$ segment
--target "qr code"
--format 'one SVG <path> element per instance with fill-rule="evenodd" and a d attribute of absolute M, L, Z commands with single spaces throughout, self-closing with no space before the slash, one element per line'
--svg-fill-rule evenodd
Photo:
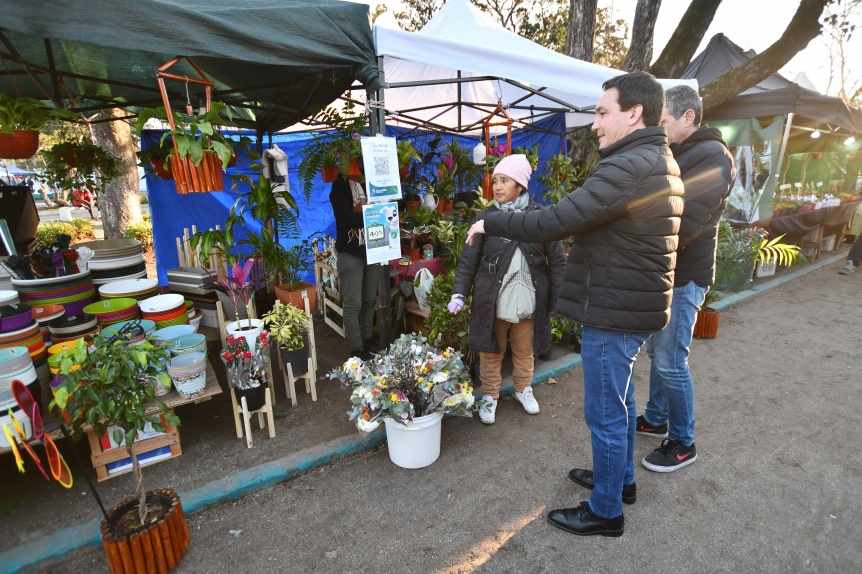
<path fill-rule="evenodd" d="M 376 176 L 389 176 L 389 163 L 388 158 L 384 157 L 374 157 L 374 171 Z"/>

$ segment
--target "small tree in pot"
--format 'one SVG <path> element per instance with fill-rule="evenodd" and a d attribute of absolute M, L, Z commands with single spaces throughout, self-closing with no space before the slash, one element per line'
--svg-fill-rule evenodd
<path fill-rule="evenodd" d="M 73 441 L 80 441 L 85 431 L 90 428 L 100 437 L 113 428 L 111 436 L 118 445 L 124 446 L 131 458 L 137 504 L 127 502 L 108 515 L 103 523 L 103 536 L 107 533 L 117 545 L 128 544 L 128 537 L 135 533 L 149 538 L 149 531 L 159 526 L 163 518 L 170 521 L 170 527 L 179 529 L 183 542 L 178 553 L 171 549 L 171 558 L 166 562 L 175 564 L 177 556 L 181 556 L 188 544 L 188 536 L 184 518 L 171 513 L 181 513 L 179 506 L 172 507 L 171 498 L 162 498 L 166 492 L 146 493 L 143 486 L 143 478 L 135 447 L 135 438 L 150 425 L 157 431 L 165 431 L 165 424 L 180 425 L 179 417 L 170 412 L 165 402 L 154 402 L 156 382 L 166 386 L 171 386 L 170 377 L 156 367 L 171 356 L 166 348 L 156 346 L 147 341 L 133 346 L 126 337 L 112 341 L 99 334 L 89 352 L 83 339 L 79 339 L 75 348 L 60 354 L 60 373 L 65 377 L 50 406 L 63 410 L 70 420 Z M 156 509 L 148 504 L 154 493 L 163 503 Z M 108 559 L 113 563 L 111 544 L 106 540 Z"/>

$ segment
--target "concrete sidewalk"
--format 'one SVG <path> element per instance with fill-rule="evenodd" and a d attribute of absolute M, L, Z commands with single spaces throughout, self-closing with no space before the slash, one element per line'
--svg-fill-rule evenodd
<path fill-rule="evenodd" d="M 321 561 L 320 570 L 329 572 L 370 570 L 376 555 L 372 553 L 362 567 L 346 559 L 351 551 L 363 556 L 365 550 L 355 547 L 363 527 L 375 532 L 377 537 L 411 540 L 419 546 L 413 556 L 405 559 L 412 566 L 402 571 L 472 571 L 488 563 L 488 570 L 513 572 L 554 570 L 571 571 L 573 563 L 565 561 L 569 555 L 566 550 L 575 542 L 564 534 L 549 534 L 545 525 L 533 524 L 548 508 L 532 506 L 533 488 L 547 500 L 554 500 L 573 488 L 567 481 L 549 481 L 548 465 L 553 466 L 550 477 L 565 476 L 565 466 L 572 463 L 571 441 L 572 427 L 583 425 L 579 412 L 578 372 L 565 374 L 580 363 L 577 355 L 565 355 L 547 363 L 538 363 L 536 383 L 557 379 L 559 384 L 541 388 L 537 393 L 543 409 L 539 417 L 526 417 L 511 400 L 501 403 L 501 415 L 497 425 L 488 428 L 467 419 L 450 419 L 444 426 L 444 458 L 423 471 L 404 471 L 393 466 L 376 449 L 383 441 L 382 432 L 362 438 L 353 431 L 284 456 L 274 456 L 262 464 L 243 466 L 256 458 L 242 455 L 256 452 L 266 458 L 273 454 L 272 444 L 265 444 L 261 434 L 255 435 L 255 450 L 246 452 L 237 441 L 232 444 L 231 461 L 239 463 L 231 469 L 220 465 L 220 454 L 211 452 L 212 457 L 183 456 L 176 462 L 160 464 L 146 470 L 147 484 L 174 486 L 186 471 L 186 465 L 209 464 L 210 476 L 219 475 L 215 468 L 227 468 L 227 475 L 192 488 L 179 488 L 187 514 L 203 510 L 189 518 L 193 539 L 190 554 L 179 567 L 188 571 L 204 571 L 204 563 L 222 572 L 231 561 L 243 572 L 273 566 L 267 561 L 294 554 L 279 552 L 280 546 L 268 544 L 268 551 L 255 542 L 277 539 L 282 535 L 260 527 L 266 523 L 285 525 L 283 511 L 298 517 L 292 524 L 303 524 L 306 528 L 286 528 L 320 553 L 310 553 L 305 545 L 295 548 L 298 560 Z M 731 542 L 739 544 L 739 528 L 751 530 L 751 552 L 761 551 L 774 558 L 773 548 L 757 545 L 766 511 L 775 512 L 771 498 L 758 502 L 749 498 L 755 485 L 744 480 L 748 471 L 760 465 L 751 460 L 752 453 L 745 453 L 742 459 L 731 459 L 733 443 L 748 440 L 756 444 L 766 439 L 790 437 L 762 429 L 754 420 L 740 419 L 742 401 L 751 385 L 733 385 L 739 396 L 712 385 L 713 379 L 725 376 L 713 373 L 694 373 L 699 384 L 698 407 L 708 403 L 712 415 L 734 419 L 736 427 L 720 432 L 721 455 L 714 444 L 714 455 L 707 450 L 705 462 L 691 467 L 691 471 L 679 476 L 697 476 L 698 492 L 690 492 L 693 482 L 681 480 L 670 483 L 670 490 L 657 498 L 665 504 L 675 500 L 682 504 L 681 509 L 692 509 L 686 497 L 695 497 L 691 502 L 706 502 L 697 508 L 718 523 L 727 524 L 725 506 L 738 509 L 738 520 L 731 520 L 725 537 L 691 522 L 686 513 L 667 512 L 663 506 L 653 508 L 654 515 L 647 521 L 634 515 L 634 522 L 627 527 L 652 536 L 636 536 L 635 545 L 648 556 L 656 555 L 647 545 L 661 545 L 666 531 L 662 524 L 679 522 L 692 528 L 691 537 L 698 540 L 698 529 L 710 535 L 699 541 L 705 546 L 713 545 L 719 550 Z M 825 268 L 845 259 L 842 252 L 771 281 L 760 283 L 753 289 L 724 300 L 716 307 L 724 311 L 719 342 L 696 342 L 693 357 L 704 358 L 707 345 L 714 356 L 708 359 L 727 366 L 725 370 L 735 373 L 746 366 L 739 366 L 740 355 L 771 351 L 775 344 L 758 350 L 756 343 L 741 344 L 744 337 L 766 342 L 768 336 L 785 337 L 783 333 L 768 333 L 775 327 L 771 317 L 762 317 L 731 308 L 755 295 L 767 293 L 779 294 L 797 283 L 816 284 L 808 275 L 819 274 L 846 289 L 855 276 L 836 282 L 834 271 Z M 46 532 L 0 554 L 0 569 L 13 572 L 46 559 L 55 559 L 75 549 L 79 550 L 61 561 L 49 560 L 33 571 L 91 571 L 106 567 L 99 559 L 100 547 L 80 548 L 98 543 L 98 519 L 83 523 L 75 523 L 55 532 Z M 541 555 L 527 547 L 515 545 L 516 562 L 526 567 L 508 568 L 503 558 L 513 536 L 538 528 L 542 536 L 554 541 L 549 549 L 545 541 Z M 432 505 L 425 510 L 435 528 L 427 533 L 414 516 L 404 515 L 405 510 L 377 504 L 389 493 L 402 493 L 408 505 L 421 500 Z M 590 541 L 587 546 L 602 555 L 606 561 L 593 559 L 589 568 L 577 568 L 582 571 L 618 571 L 620 546 L 604 539 Z M 216 515 L 246 526 L 246 533 L 258 533 L 262 538 L 235 540 L 231 534 L 224 540 L 214 532 L 200 533 L 192 529 L 223 519 Z M 730 571 L 741 562 L 694 563 L 684 560 L 674 571 Z M 658 489 L 660 478 L 639 468 L 638 483 L 649 495 Z M 344 393 L 333 392 L 333 405 L 304 405 L 314 410 L 322 406 L 344 418 Z M 828 325 L 809 326 L 809 335 L 815 342 L 833 336 Z M 307 474 L 318 467 L 322 473 L 330 462 L 362 452 L 369 454 L 337 464 L 327 474 Z M 859 524 L 847 531 L 846 512 L 841 511 L 844 529 L 838 540 L 859 535 Z M 846 555 L 847 561 L 834 564 L 860 565 L 858 545 Z M 440 542 L 447 548 L 463 548 L 462 537 L 471 540 L 463 556 L 439 549 Z M 588 437 L 584 443 L 583 427 L 576 432 L 583 443 L 576 450 L 581 459 L 588 454 Z M 734 497 L 739 493 L 751 507 L 743 511 L 732 499 L 725 501 L 719 495 Z M 668 553 L 675 548 L 692 551 L 699 556 L 708 550 L 687 545 L 667 547 Z M 859 464 L 855 449 L 846 450 L 848 444 L 841 449 L 843 462 L 855 456 L 855 467 Z M 646 387 L 642 373 L 638 379 L 638 399 L 642 406 Z M 736 479 L 724 469 L 713 466 L 719 459 L 739 474 Z M 772 447 L 762 455 L 773 456 L 788 447 L 783 441 L 781 447 Z M 82 507 L 83 516 L 96 516 L 91 502 Z M 751 372 L 742 380 L 763 383 L 757 373 Z M 807 420 L 823 421 L 824 413 L 808 413 Z M 518 424 L 529 425 L 531 437 L 523 436 Z M 471 510 L 446 509 L 452 496 L 455 504 Z M 290 509 L 276 510 L 286 498 L 292 500 Z M 780 396 L 773 384 L 761 394 Z M 392 571 L 395 565 L 384 557 L 381 563 L 391 565 L 377 571 Z M 804 566 L 804 560 L 797 571 L 831 571 Z M 236 511 L 238 502 L 228 506 L 215 503 L 242 498 Z M 284 480 L 303 474 L 295 486 Z M 464 488 L 474 489 L 475 501 L 465 494 Z M 171 468 L 179 473 L 159 473 L 160 468 Z M 782 490 L 775 490 L 769 496 L 782 498 Z M 815 297 L 807 303 L 824 304 L 822 299 Z M 375 482 L 387 487 L 380 491 L 373 490 Z M 253 548 L 260 560 L 244 552 Z M 642 371 L 648 360 L 639 361 L 638 371 Z M 286 410 L 293 417 L 309 414 Z M 859 503 L 849 507 L 859 516 Z M 784 398 L 794 404 L 803 397 Z M 219 433 L 214 440 L 225 441 L 224 433 Z M 657 445 L 646 445 L 644 455 Z M 506 445 L 517 445 L 517 451 L 510 451 Z M 415 483 L 415 477 L 423 477 L 422 485 Z M 390 508 L 391 515 L 386 519 L 385 508 Z M 159 480 L 148 478 L 152 474 L 160 475 Z M 651 520 L 660 530 L 651 530 Z M 782 545 L 770 539 L 775 549 Z M 370 548 L 380 550 L 380 545 L 370 544 Z M 849 313 L 859 314 L 858 310 L 850 308 Z M 777 477 L 760 476 L 768 481 Z M 232 424 L 227 420 L 221 420 L 222 425 Z M 190 451 L 196 442 L 193 434 Z M 627 529 L 626 540 L 633 538 Z M 294 426 L 308 422 L 300 419 Z M 786 571 L 781 569 L 761 568 L 765 570 Z M 818 316 L 817 309 L 807 311 Z M 302 495 L 310 487 L 312 494 Z M 75 491 L 84 490 L 76 483 Z M 710 455 L 717 457 L 710 465 Z M 372 518 L 376 511 L 384 514 Z M 563 469 L 555 468 L 562 461 Z M 8 523 L 1 531 L 8 532 Z M 776 420 L 767 425 L 772 429 Z M 103 494 L 107 502 L 113 499 Z M 780 559 L 774 564 L 786 564 Z M 259 561 L 258 568 L 250 565 Z M 656 565 L 666 563 L 653 560 Z M 429 568 L 434 563 L 440 568 Z"/>

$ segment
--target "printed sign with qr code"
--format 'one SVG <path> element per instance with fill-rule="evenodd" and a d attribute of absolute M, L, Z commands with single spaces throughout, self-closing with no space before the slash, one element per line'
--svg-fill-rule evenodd
<path fill-rule="evenodd" d="M 361 138 L 362 156 L 365 172 L 369 203 L 380 203 L 398 200 L 402 198 L 397 155 L 397 143 L 395 138 L 379 135 Z"/>

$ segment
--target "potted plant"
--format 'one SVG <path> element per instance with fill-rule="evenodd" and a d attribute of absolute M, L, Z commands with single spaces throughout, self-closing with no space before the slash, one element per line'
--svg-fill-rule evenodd
<path fill-rule="evenodd" d="M 396 147 L 399 169 L 399 173 L 402 180 L 407 176 L 410 168 L 410 163 L 412 160 L 421 161 L 421 157 L 410 140 L 397 141 Z"/>
<path fill-rule="evenodd" d="M 471 417 L 474 409 L 474 398 L 470 377 L 462 362 L 461 354 L 448 347 L 441 351 L 432 346 L 425 337 L 414 333 L 402 335 L 383 352 L 364 362 L 355 357 L 329 372 L 329 379 L 340 379 L 343 385 L 353 389 L 350 399 L 349 419 L 355 421 L 359 432 L 370 432 L 376 429 L 381 421 L 385 422 L 390 459 L 397 465 L 406 468 L 419 468 L 431 464 L 439 457 L 441 424 L 444 413 Z"/>
<path fill-rule="evenodd" d="M 298 169 L 299 179 L 306 197 L 310 196 L 312 186 L 319 172 L 325 168 L 337 168 L 337 172 L 344 177 L 350 176 L 357 177 L 362 176 L 358 164 L 361 154 L 361 137 L 366 133 L 367 119 L 365 115 L 356 113 L 355 104 L 348 100 L 340 111 L 327 108 L 313 117 L 314 121 L 330 128 L 327 132 L 314 135 L 313 140 L 306 145 L 301 152 L 303 158 Z M 330 169 L 330 173 L 324 174 L 325 180 L 334 181 L 336 174 Z"/>
<path fill-rule="evenodd" d="M 162 135 L 160 146 L 170 137 L 173 142 L 173 151 L 168 154 L 168 160 L 179 194 L 202 191 L 219 191 L 223 189 L 222 169 L 226 168 L 234 153 L 230 139 L 221 133 L 216 127 L 232 119 L 231 109 L 222 102 L 213 102 L 210 109 L 202 114 L 190 116 L 185 121 L 179 112 L 172 111 L 173 128 Z M 135 124 L 136 130 L 141 131 L 150 119 L 169 121 L 165 107 L 142 109 Z"/>
<path fill-rule="evenodd" d="M 154 570 L 156 563 L 175 565 L 188 547 L 189 536 L 179 497 L 171 490 L 145 491 L 135 446 L 136 437 L 150 424 L 156 431 L 165 431 L 165 423 L 178 426 L 181 422 L 163 403 L 154 401 L 156 382 L 169 387 L 172 380 L 156 366 L 169 357 L 168 351 L 147 341 L 133 346 L 127 337 L 110 341 L 98 334 L 91 349 L 80 338 L 74 349 L 63 352 L 60 359 L 60 373 L 65 377 L 58 387 L 50 408 L 57 407 L 69 416 L 73 440 L 79 441 L 90 426 L 98 437 L 110 432 L 114 442 L 125 447 L 132 461 L 132 470 L 135 483 L 135 495 L 106 513 L 101 527 L 103 542 L 112 571 L 122 571 L 121 555 L 134 563 L 151 564 Z M 169 544 L 162 544 L 168 531 Z"/>
<path fill-rule="evenodd" d="M 284 283 L 275 286 L 276 298 L 285 305 L 292 305 L 300 309 L 304 309 L 303 298 L 308 298 L 312 309 L 316 304 L 316 291 L 315 286 L 302 280 L 305 275 L 313 269 L 314 251 L 312 244 L 312 239 L 316 233 L 308 238 L 294 243 L 290 248 L 282 251 L 283 258 L 278 262 L 284 270 Z"/>
<path fill-rule="evenodd" d="M 102 194 L 108 182 L 122 173 L 120 160 L 92 142 L 88 136 L 67 140 L 56 144 L 40 153 L 46 167 L 45 178 L 49 181 L 54 182 L 62 189 L 74 189 L 83 182 L 89 187 L 98 187 Z"/>
<path fill-rule="evenodd" d="M 543 199 L 556 203 L 574 189 L 578 174 L 577 168 L 573 165 L 572 160 L 568 155 L 561 153 L 549 158 L 546 164 L 545 172 L 538 177 L 539 181 L 544 184 L 546 189 L 543 195 Z"/>
<path fill-rule="evenodd" d="M 273 310 L 262 317 L 272 336 L 277 341 L 283 364 L 290 364 L 294 375 L 300 375 L 306 373 L 308 368 L 308 351 L 303 334 L 308 332 L 311 326 L 310 319 L 304 311 L 293 305 L 285 305 L 276 300 Z"/>
<path fill-rule="evenodd" d="M 249 340 L 243 336 L 228 335 L 225 339 L 225 347 L 219 355 L 224 363 L 228 377 L 238 402 L 244 397 L 249 411 L 259 410 L 265 403 L 265 392 L 268 386 L 266 368 L 266 364 L 269 360 L 269 333 L 265 330 L 261 330 L 252 342 L 253 346 L 249 347 Z"/>
<path fill-rule="evenodd" d="M 154 173 L 161 179 L 172 180 L 173 177 L 168 160 L 168 157 L 173 150 L 173 141 L 169 138 L 165 138 L 159 140 L 156 144 L 136 152 L 139 161 L 138 166 Z"/>
<path fill-rule="evenodd" d="M 63 118 L 68 119 L 74 119 L 74 114 L 67 110 L 51 109 L 35 98 L 15 98 L 0 92 L 0 157 L 7 159 L 27 159 L 35 155 L 38 149 L 39 139 L 39 133 L 51 120 Z"/>
<path fill-rule="evenodd" d="M 228 335 L 241 336 L 246 338 L 249 348 L 254 348 L 255 341 L 263 329 L 263 320 L 249 318 L 239 319 L 240 302 L 247 309 L 252 296 L 259 286 L 266 280 L 262 277 L 256 276 L 252 273 L 254 265 L 254 258 L 246 258 L 243 265 L 238 261 L 234 264 L 230 275 L 224 275 L 219 268 L 214 275 L 207 269 L 213 281 L 213 287 L 222 291 L 228 296 L 237 313 L 237 320 L 229 323 L 225 327 Z"/>

